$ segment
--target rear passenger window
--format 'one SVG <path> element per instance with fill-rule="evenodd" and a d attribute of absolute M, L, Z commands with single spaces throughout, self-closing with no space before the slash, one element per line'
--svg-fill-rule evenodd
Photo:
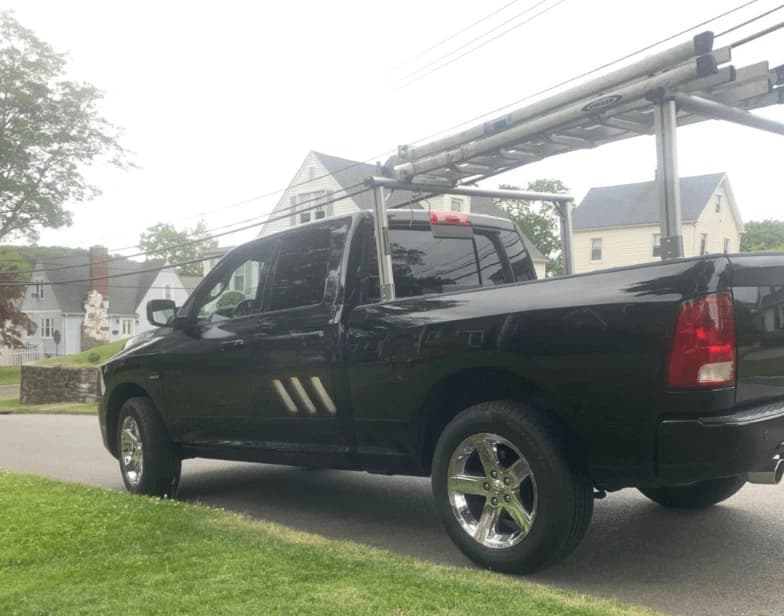
<path fill-rule="evenodd" d="M 485 234 L 476 233 L 474 237 L 477 253 L 481 278 L 483 286 L 504 284 L 511 281 L 508 280 L 503 267 L 496 243 L 497 239 Z"/>
<path fill-rule="evenodd" d="M 390 229 L 390 239 L 392 252 L 393 272 L 397 297 L 406 297 L 472 288 L 480 285 L 473 242 L 469 239 L 459 238 L 434 238 L 430 230 Z"/>
<path fill-rule="evenodd" d="M 269 310 L 282 310 L 318 304 L 323 300 L 330 272 L 338 270 L 340 257 L 345 241 L 348 226 L 345 221 L 337 221 L 328 225 L 303 229 L 284 236 L 281 240 L 281 248 L 275 268 L 271 289 Z"/>
<path fill-rule="evenodd" d="M 529 257 L 528 251 L 525 246 L 518 233 L 510 230 L 504 230 L 499 233 L 499 239 L 502 244 L 512 269 L 514 280 L 518 282 L 532 280 L 536 279 L 536 275 Z"/>
<path fill-rule="evenodd" d="M 476 230 L 473 238 L 434 238 L 430 227 L 409 229 L 390 228 L 390 238 L 396 296 L 402 298 L 434 293 L 442 293 L 479 287 L 510 283 L 516 280 L 527 280 L 531 278 L 527 270 L 527 253 L 516 232 Z M 369 303 L 379 301 L 377 268 L 375 247 L 370 237 L 365 252 L 367 269 L 361 284 L 361 303 Z M 517 265 L 513 261 L 511 271 L 503 259 L 505 241 L 514 253 Z"/>

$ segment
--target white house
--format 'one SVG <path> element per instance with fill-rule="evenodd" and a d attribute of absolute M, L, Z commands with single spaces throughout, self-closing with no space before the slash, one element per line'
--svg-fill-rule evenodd
<path fill-rule="evenodd" d="M 352 193 L 362 188 L 366 179 L 378 173 L 376 167 L 368 164 L 311 151 L 306 157 L 288 187 L 271 213 L 272 220 L 263 226 L 259 235 L 262 236 L 294 226 L 329 216 L 373 208 L 374 195 L 372 191 L 365 191 L 315 209 L 306 209 L 318 204 L 314 199 L 330 200 L 330 194 L 340 191 Z M 447 195 L 441 195 L 410 205 L 414 208 L 429 208 L 435 211 L 455 211 L 509 218 L 508 213 L 496 206 L 491 198 Z M 538 278 L 544 278 L 547 259 L 526 237 L 525 242 L 533 261 Z M 392 191 L 387 206 L 392 207 L 406 204 L 415 195 L 406 191 Z"/>
<path fill-rule="evenodd" d="M 95 246 L 90 249 L 89 256 L 75 256 L 39 261 L 34 266 L 30 284 L 26 288 L 21 308 L 37 325 L 36 331 L 23 337 L 23 341 L 28 348 L 39 348 L 41 355 L 70 354 L 79 352 L 97 344 L 127 338 L 152 328 L 146 319 L 146 304 L 152 298 L 170 298 L 180 306 L 190 294 L 173 268 L 160 269 L 163 263 L 159 261 L 138 262 L 122 258 L 109 257 L 105 247 Z M 55 332 L 59 332 L 59 343 L 55 342 Z M 116 274 L 124 275 L 107 278 Z"/>
<path fill-rule="evenodd" d="M 654 182 L 640 183 L 592 188 L 573 213 L 573 243 L 575 272 L 584 272 L 654 261 L 660 258 L 660 231 L 657 189 Z M 713 253 L 739 252 L 743 225 L 736 201 L 725 173 L 680 178 L 684 257 Z"/>

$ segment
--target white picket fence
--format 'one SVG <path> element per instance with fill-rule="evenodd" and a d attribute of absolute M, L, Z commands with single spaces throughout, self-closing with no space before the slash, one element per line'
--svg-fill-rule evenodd
<path fill-rule="evenodd" d="M 0 353 L 0 365 L 5 366 L 17 366 L 26 363 L 42 359 L 42 354 L 40 348 L 32 348 L 28 349 L 3 349 Z"/>

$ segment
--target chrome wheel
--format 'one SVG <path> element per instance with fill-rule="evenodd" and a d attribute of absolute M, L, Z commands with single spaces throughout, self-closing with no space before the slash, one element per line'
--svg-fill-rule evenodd
<path fill-rule="evenodd" d="M 137 422 L 131 415 L 124 417 L 121 427 L 120 434 L 120 442 L 122 470 L 128 483 L 134 487 L 138 486 L 141 480 L 143 469 L 143 446 L 139 428 Z"/>
<path fill-rule="evenodd" d="M 464 439 L 455 450 L 450 459 L 447 473 L 447 493 L 452 510 L 462 529 L 476 541 L 485 547 L 499 549 L 511 548 L 521 542 L 529 533 L 534 523 L 536 513 L 537 493 L 533 472 L 525 458 L 516 446 L 502 436 L 490 433 L 479 433 Z"/>

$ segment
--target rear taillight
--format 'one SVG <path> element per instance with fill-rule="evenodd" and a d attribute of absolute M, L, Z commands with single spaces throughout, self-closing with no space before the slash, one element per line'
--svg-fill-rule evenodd
<path fill-rule="evenodd" d="M 668 386 L 678 388 L 709 388 L 734 385 L 735 375 L 735 335 L 733 301 L 729 293 L 719 293 L 691 300 L 682 304 L 676 325 L 670 353 L 667 376 Z"/>

